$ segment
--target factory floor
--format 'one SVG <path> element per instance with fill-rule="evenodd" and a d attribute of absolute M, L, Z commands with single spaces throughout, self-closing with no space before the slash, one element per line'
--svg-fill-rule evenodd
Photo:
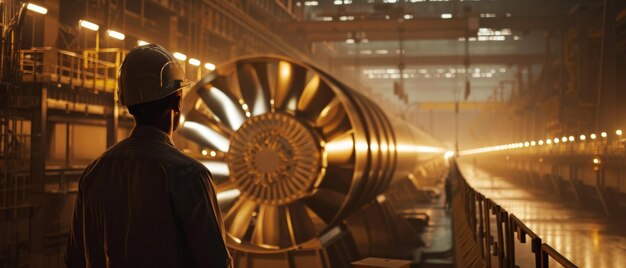
<path fill-rule="evenodd" d="M 418 264 L 411 267 L 429 268 L 434 267 L 454 267 L 454 261 L 452 256 L 453 238 L 451 223 L 451 212 L 445 208 L 445 196 L 442 188 L 439 195 L 428 202 L 395 204 L 396 211 L 403 214 L 414 212 L 422 213 L 428 216 L 428 225 L 414 224 L 420 233 L 425 245 L 420 251 L 419 260 L 415 260 Z"/>
<path fill-rule="evenodd" d="M 609 219 L 600 212 L 584 210 L 559 200 L 545 192 L 538 192 L 521 188 L 504 178 L 492 175 L 469 162 L 460 161 L 459 167 L 467 181 L 474 189 L 489 198 L 520 219 L 532 230 L 540 236 L 544 242 L 552 246 L 567 258 L 580 267 L 590 267 L 599 268 L 618 267 L 626 262 L 626 230 L 624 223 Z M 534 260 L 530 250 L 530 245 L 516 243 L 516 259 L 519 267 L 532 267 Z M 560 267 L 555 265 L 551 263 L 552 267 Z"/>

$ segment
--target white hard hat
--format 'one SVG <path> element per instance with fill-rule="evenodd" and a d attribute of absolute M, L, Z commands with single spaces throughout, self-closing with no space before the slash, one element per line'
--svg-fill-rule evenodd
<path fill-rule="evenodd" d="M 149 44 L 133 48 L 126 56 L 119 70 L 118 91 L 120 104 L 128 106 L 155 101 L 164 98 L 177 91 L 189 86 L 189 82 L 185 78 L 184 70 L 180 64 L 169 51 L 158 45 L 154 44 Z"/>

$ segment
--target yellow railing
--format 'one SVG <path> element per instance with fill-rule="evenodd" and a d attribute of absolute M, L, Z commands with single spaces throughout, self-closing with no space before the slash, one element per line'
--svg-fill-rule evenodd
<path fill-rule="evenodd" d="M 43 48 L 34 48 L 20 51 L 20 69 L 22 80 L 26 82 L 54 83 L 69 86 L 73 88 L 79 88 L 90 89 L 94 91 L 113 92 L 116 87 L 118 64 L 96 59 L 92 57 L 87 57 L 73 52 L 47 47 Z"/>

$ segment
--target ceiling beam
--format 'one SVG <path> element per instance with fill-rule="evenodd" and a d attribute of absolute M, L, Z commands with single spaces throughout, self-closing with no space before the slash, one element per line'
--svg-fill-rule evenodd
<path fill-rule="evenodd" d="M 457 103 L 453 102 L 419 102 L 414 104 L 416 108 L 420 111 L 438 110 L 441 111 L 455 111 Z M 491 101 L 487 102 L 473 102 L 459 102 L 458 105 L 459 110 L 478 110 L 495 109 L 503 107 L 506 104 L 502 102 L 495 102 Z"/>
<path fill-rule="evenodd" d="M 373 20 L 369 19 L 346 21 L 315 21 L 293 22 L 274 25 L 274 29 L 278 29 L 284 35 L 304 35 L 310 42 L 329 41 L 344 41 L 349 38 L 355 38 L 356 33 L 364 33 L 362 37 L 372 41 L 399 40 L 402 32 L 402 39 L 406 40 L 447 39 L 457 39 L 465 36 L 465 32 L 468 28 L 471 36 L 476 36 L 478 28 L 493 28 L 497 29 L 508 28 L 521 31 L 540 30 L 561 30 L 574 25 L 573 17 L 506 17 L 486 18 L 470 17 L 468 18 L 454 18 L 450 19 L 432 18 L 419 18 L 407 20 Z"/>
<path fill-rule="evenodd" d="M 470 55 L 470 64 L 475 65 L 524 65 L 537 64 L 545 62 L 545 54 L 503 54 L 499 55 Z M 403 60 L 406 66 L 445 65 L 464 65 L 464 55 L 437 55 L 435 56 L 405 56 Z M 398 56 L 375 56 L 367 57 L 361 56 L 358 60 L 359 66 L 398 66 L 400 59 Z M 334 65 L 349 66 L 356 65 L 357 60 L 353 57 L 338 57 L 333 59 Z"/>

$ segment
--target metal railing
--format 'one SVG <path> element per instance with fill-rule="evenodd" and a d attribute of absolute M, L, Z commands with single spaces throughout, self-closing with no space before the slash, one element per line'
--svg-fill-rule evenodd
<path fill-rule="evenodd" d="M 47 47 L 42 48 L 34 48 L 20 51 L 20 57 L 19 68 L 23 82 L 50 82 L 88 89 L 95 91 L 113 92 L 116 87 L 116 75 L 118 66 L 114 63 L 104 61 L 91 57 L 86 57 L 73 52 Z"/>
<path fill-rule="evenodd" d="M 570 261 L 549 245 L 543 243 L 541 237 L 534 232 L 513 214 L 509 213 L 503 208 L 471 187 L 462 175 L 456 164 L 452 164 L 450 178 L 456 181 L 455 198 L 460 198 L 460 205 L 454 208 L 454 214 L 459 216 L 471 231 L 475 242 L 478 243 L 479 251 L 486 267 L 519 267 L 515 256 L 522 252 L 516 252 L 516 241 L 525 245 L 530 238 L 530 248 L 534 258 L 534 267 L 543 268 L 548 268 L 550 258 L 566 268 L 578 268 L 575 264 Z M 497 257 L 498 264 L 492 264 L 492 257 Z M 492 234 L 495 228 L 496 235 Z"/>

